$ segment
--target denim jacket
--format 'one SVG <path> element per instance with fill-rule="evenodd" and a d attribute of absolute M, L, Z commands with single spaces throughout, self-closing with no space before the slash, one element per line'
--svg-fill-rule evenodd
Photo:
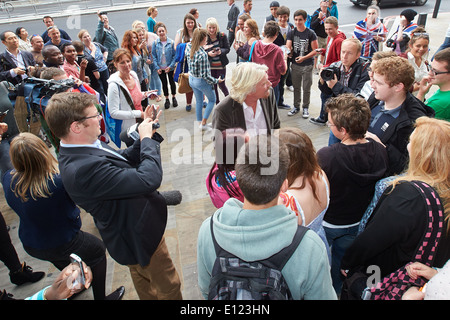
<path fill-rule="evenodd" d="M 171 70 L 173 70 L 175 66 L 175 62 L 176 52 L 174 46 L 174 42 L 172 39 L 168 38 L 167 37 L 167 41 L 165 45 L 163 45 L 159 38 L 157 39 L 156 39 L 152 46 L 152 53 L 155 69 L 158 70 L 162 67 L 160 67 L 161 63 L 162 53 L 165 52 L 166 60 L 166 64 L 168 68 L 169 66 Z"/>

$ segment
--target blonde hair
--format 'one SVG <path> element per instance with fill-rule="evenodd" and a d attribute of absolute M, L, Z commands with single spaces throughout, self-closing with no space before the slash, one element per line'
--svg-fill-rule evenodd
<path fill-rule="evenodd" d="M 151 7 L 148 8 L 146 14 L 147 12 L 147 16 L 149 16 L 149 18 L 154 11 L 155 11 L 156 7 L 151 6 Z"/>
<path fill-rule="evenodd" d="M 10 158 L 15 170 L 11 172 L 12 176 L 11 185 L 12 190 L 18 198 L 22 199 L 24 202 L 28 200 L 28 194 L 34 201 L 38 198 L 48 198 L 51 194 L 49 186 L 49 181 L 54 182 L 54 175 L 59 173 L 57 160 L 51 153 L 47 146 L 40 138 L 33 134 L 25 132 L 15 137 L 10 144 Z M 15 182 L 15 186 L 12 187 L 13 182 Z"/>
<path fill-rule="evenodd" d="M 425 117 L 421 117 L 416 120 L 414 132 L 410 135 L 410 150 L 409 165 L 405 176 L 398 177 L 393 182 L 393 188 L 402 181 L 406 181 L 419 180 L 428 184 L 434 188 L 438 193 L 443 203 L 445 214 L 445 220 L 448 222 L 450 214 L 450 183 L 449 179 L 450 175 L 450 144 L 449 140 L 450 134 L 450 124 L 448 121 Z"/>
<path fill-rule="evenodd" d="M 82 38 L 84 34 L 85 33 L 89 31 L 85 29 L 81 29 L 78 34 L 79 35 L 77 35 L 80 40 L 81 42 L 82 40 Z"/>
<path fill-rule="evenodd" d="M 234 100 L 242 104 L 246 98 L 247 95 L 255 91 L 257 85 L 265 76 L 267 72 L 268 68 L 266 65 L 263 65 L 252 62 L 243 62 L 237 64 L 233 71 L 232 76 L 230 93 L 230 97 Z"/>
<path fill-rule="evenodd" d="M 211 17 L 206 20 L 206 27 L 211 26 L 209 25 L 214 26 L 216 27 L 216 33 L 219 33 L 219 25 L 217 21 L 214 17 Z"/>
<path fill-rule="evenodd" d="M 135 20 L 132 24 L 132 29 L 138 29 L 139 27 L 140 24 L 141 26 L 141 28 L 145 29 L 146 26 L 144 22 L 140 20 Z"/>

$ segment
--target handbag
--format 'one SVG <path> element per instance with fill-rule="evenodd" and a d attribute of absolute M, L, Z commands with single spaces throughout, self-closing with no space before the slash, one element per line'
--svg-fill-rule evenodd
<path fill-rule="evenodd" d="M 182 94 L 188 93 L 193 91 L 189 84 L 189 74 L 184 72 L 185 68 L 186 57 L 183 61 L 183 66 L 178 78 L 178 91 L 181 95 Z"/>
<path fill-rule="evenodd" d="M 408 263 L 385 277 L 373 287 L 366 287 L 359 296 L 362 281 L 367 282 L 368 276 L 362 272 L 356 272 L 350 277 L 344 281 L 341 297 L 342 300 L 352 300 L 356 299 L 369 300 L 401 300 L 402 296 L 410 286 L 422 287 L 426 282 L 421 276 L 415 280 L 411 279 L 405 268 L 411 263 Z M 411 181 L 410 184 L 414 186 L 422 196 L 426 207 L 426 211 L 428 215 L 428 223 L 421 242 L 416 250 L 416 254 L 413 261 L 417 261 L 429 266 L 433 264 L 437 246 L 441 237 L 444 222 L 442 202 L 437 193 L 432 187 L 425 183 L 420 181 Z"/>

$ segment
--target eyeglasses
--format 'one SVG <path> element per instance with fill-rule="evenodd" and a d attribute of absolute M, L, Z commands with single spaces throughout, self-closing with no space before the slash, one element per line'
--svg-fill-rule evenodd
<path fill-rule="evenodd" d="M 446 74 L 450 73 L 450 71 L 436 71 L 435 69 L 431 68 L 430 68 L 429 72 L 430 72 L 434 75 Z"/>
<path fill-rule="evenodd" d="M 84 121 L 88 119 L 94 118 L 98 118 L 102 115 L 99 113 L 97 113 L 97 114 L 93 116 L 86 117 L 80 118 L 82 119 L 75 120 L 75 122 L 79 122 Z"/>
<path fill-rule="evenodd" d="M 332 124 L 328 121 L 327 120 L 326 124 L 329 128 L 335 126 L 337 125 Z"/>

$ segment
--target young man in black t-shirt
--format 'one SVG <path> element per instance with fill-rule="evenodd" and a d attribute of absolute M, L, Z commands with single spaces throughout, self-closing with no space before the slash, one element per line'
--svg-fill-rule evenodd
<path fill-rule="evenodd" d="M 303 10 L 297 10 L 294 14 L 294 19 L 295 27 L 292 31 L 288 33 L 286 44 L 287 47 L 290 51 L 290 57 L 292 58 L 291 73 L 292 81 L 294 88 L 294 106 L 288 114 L 290 116 L 297 114 L 300 110 L 300 104 L 303 98 L 303 118 L 309 118 L 309 108 L 312 82 L 314 58 L 317 53 L 318 43 L 316 34 L 310 29 L 305 26 L 305 22 L 307 18 L 307 13 Z M 303 96 L 302 98 L 302 88 L 303 90 Z"/>

